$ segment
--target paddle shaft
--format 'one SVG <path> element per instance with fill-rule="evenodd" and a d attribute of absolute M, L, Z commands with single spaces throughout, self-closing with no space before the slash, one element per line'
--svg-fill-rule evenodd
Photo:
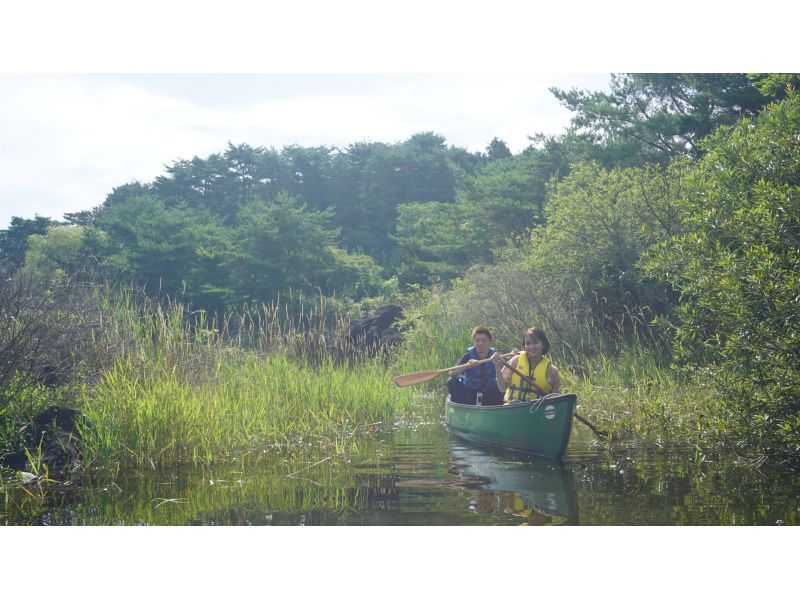
<path fill-rule="evenodd" d="M 417 372 L 396 377 L 394 381 L 398 386 L 403 387 L 414 385 L 426 382 L 444 373 L 459 373 L 466 370 L 483 363 L 489 362 L 493 359 L 491 357 L 472 363 L 461 364 L 453 367 L 439 370 L 432 370 Z M 513 352 L 505 355 L 505 357 L 512 356 Z"/>
<path fill-rule="evenodd" d="M 467 370 L 477 365 L 485 363 L 492 361 L 492 356 L 484 359 L 479 360 L 473 363 L 469 363 L 463 364 L 442 370 L 440 370 L 440 373 L 453 373 Z"/>
<path fill-rule="evenodd" d="M 591 429 L 597 436 L 601 438 L 606 439 L 612 438 L 612 435 L 608 432 L 604 430 L 598 430 L 594 425 L 584 418 L 577 413 L 574 412 L 573 414 L 576 419 Z"/>

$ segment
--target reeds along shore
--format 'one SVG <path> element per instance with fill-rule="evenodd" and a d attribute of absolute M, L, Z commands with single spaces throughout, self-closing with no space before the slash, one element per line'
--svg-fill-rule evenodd
<path fill-rule="evenodd" d="M 326 300 L 294 317 L 283 304 L 264 305 L 257 311 L 245 310 L 218 320 L 174 302 L 162 304 L 126 293 L 114 299 L 99 291 L 90 352 L 83 364 L 85 381 L 68 400 L 87 416 L 80 430 L 84 463 L 107 468 L 166 465 L 181 462 L 212 463 L 242 452 L 260 453 L 313 451 L 334 454 L 356 449 L 356 440 L 421 407 L 440 409 L 443 378 L 431 381 L 427 387 L 434 397 L 421 401 L 413 396 L 421 390 L 398 389 L 391 381 L 393 375 L 454 364 L 463 352 L 476 318 L 492 322 L 491 313 L 478 314 L 430 297 L 415 313 L 403 345 L 392 352 L 389 359 L 371 358 L 351 345 L 345 317 L 326 320 Z M 574 369 L 575 357 L 565 343 L 555 340 L 553 358 L 562 371 L 563 388 L 580 396 L 580 412 L 602 426 L 624 432 L 628 438 L 671 439 L 698 442 L 718 419 L 712 411 L 713 403 L 663 368 L 643 344 L 613 353 L 600 349 Z M 496 343 L 503 350 L 515 346 L 512 334 L 502 330 Z"/>
<path fill-rule="evenodd" d="M 345 321 L 324 322 L 324 306 L 293 318 L 281 305 L 265 306 L 257 313 L 246 311 L 215 322 L 202 313 L 188 314 L 182 305 L 122 302 L 111 306 L 112 319 L 103 326 L 105 344 L 116 347 L 113 364 L 102 372 L 96 384 L 86 389 L 80 401 L 88 423 L 82 431 L 85 459 L 103 466 L 152 465 L 189 461 L 214 462 L 241 451 L 302 450 L 309 447 L 334 452 L 346 451 L 360 435 L 372 433 L 382 422 L 390 422 L 410 407 L 411 397 L 394 389 L 384 361 L 368 358 L 348 346 L 348 336 L 326 333 L 326 329 L 342 329 Z"/>
<path fill-rule="evenodd" d="M 357 432 L 367 433 L 379 423 L 393 418 L 404 403 L 392 389 L 385 368 L 377 364 L 362 364 L 346 368 L 336 367 L 331 360 L 311 365 L 280 355 L 245 355 L 229 361 L 223 356 L 209 362 L 194 380 L 160 360 L 149 364 L 127 360 L 116 365 L 86 397 L 85 412 L 91 423 L 84 442 L 88 452 L 103 462 L 132 462 L 139 465 L 155 462 L 198 461 L 210 462 L 240 450 L 299 448 L 305 443 L 337 452 L 346 449 Z"/>

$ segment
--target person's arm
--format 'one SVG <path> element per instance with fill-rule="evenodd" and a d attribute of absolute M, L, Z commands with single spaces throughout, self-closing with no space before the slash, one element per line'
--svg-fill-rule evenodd
<path fill-rule="evenodd" d="M 457 365 L 464 365 L 470 361 L 474 361 L 469 358 L 469 354 L 468 352 L 463 355 L 461 359 Z M 454 372 L 449 372 L 449 377 L 459 377 L 464 370 L 458 370 Z"/>
<path fill-rule="evenodd" d="M 512 374 L 511 370 L 504 366 L 500 360 L 502 357 L 497 353 L 498 358 L 496 360 L 493 355 L 496 372 L 498 367 L 501 367 L 496 377 L 497 384 L 499 392 L 505 392 L 510 383 Z M 509 363 L 512 367 L 516 367 L 519 357 L 520 356 L 514 356 Z"/>
<path fill-rule="evenodd" d="M 550 363 L 547 370 L 546 375 L 547 380 L 550 385 L 552 389 L 551 392 L 554 393 L 559 393 L 561 385 L 560 374 L 557 368 L 551 363 Z"/>

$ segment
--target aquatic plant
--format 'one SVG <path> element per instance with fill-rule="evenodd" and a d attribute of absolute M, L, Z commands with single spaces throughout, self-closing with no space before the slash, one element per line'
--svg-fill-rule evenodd
<path fill-rule="evenodd" d="M 341 358 L 343 343 L 329 342 L 330 335 L 315 315 L 300 314 L 317 327 L 301 330 L 287 311 L 284 319 L 267 306 L 255 317 L 248 311 L 234 319 L 232 315 L 218 323 L 201 312 L 189 315 L 180 303 L 139 305 L 125 304 L 115 306 L 113 319 L 103 332 L 119 342 L 114 363 L 83 396 L 82 407 L 88 421 L 81 431 L 86 460 L 105 466 L 124 464 L 151 465 L 180 461 L 213 462 L 247 449 L 300 450 L 310 444 L 336 452 L 344 451 L 354 438 L 371 432 L 380 422 L 388 422 L 410 407 L 410 398 L 397 391 L 383 362 L 348 352 Z"/>

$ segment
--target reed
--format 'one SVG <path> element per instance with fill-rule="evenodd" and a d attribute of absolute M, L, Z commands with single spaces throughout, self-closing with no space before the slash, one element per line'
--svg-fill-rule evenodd
<path fill-rule="evenodd" d="M 470 332 L 477 323 L 455 316 L 445 296 L 427 294 L 421 300 L 421 304 L 408 310 L 413 314 L 407 323 L 409 329 L 404 338 L 404 342 L 392 352 L 392 371 L 397 375 L 410 372 L 448 367 L 456 364 L 466 349 L 471 343 Z M 430 388 L 443 384 L 444 378 L 436 378 L 426 386 Z"/>
<path fill-rule="evenodd" d="M 562 368 L 562 388 L 579 395 L 579 412 L 600 427 L 614 431 L 627 440 L 692 443 L 721 440 L 712 434 L 711 423 L 719 418 L 718 405 L 711 390 L 661 365 L 659 355 L 650 348 L 643 345 L 635 344 L 612 354 L 601 353 L 585 360 L 582 369 Z"/>
<path fill-rule="evenodd" d="M 221 356 L 199 380 L 190 380 L 163 362 L 154 362 L 150 368 L 142 369 L 142 364 L 128 360 L 118 363 L 87 396 L 84 408 L 91 424 L 85 432 L 85 445 L 93 456 L 105 464 L 132 462 L 139 465 L 191 460 L 213 462 L 238 451 L 261 448 L 273 451 L 285 448 L 297 449 L 308 443 L 337 452 L 345 451 L 356 433 L 368 433 L 379 423 L 392 419 L 408 402 L 398 397 L 384 368 L 375 362 L 344 369 L 329 361 L 313 365 L 295 361 L 279 353 L 263 356 L 249 355 L 230 361 Z"/>
<path fill-rule="evenodd" d="M 289 449 L 296 451 L 309 446 L 337 453 L 352 449 L 357 438 L 369 434 L 382 422 L 387 422 L 411 408 L 411 399 L 395 388 L 383 362 L 349 351 L 349 340 L 335 334 L 321 312 L 293 315 L 278 305 L 264 306 L 256 314 L 248 310 L 219 319 L 209 318 L 202 312 L 189 313 L 181 303 L 135 302 L 128 298 L 107 306 L 110 314 L 101 333 L 106 345 L 116 347 L 113 363 L 85 393 L 81 404 L 88 422 L 81 431 L 86 459 L 104 467 L 151 466 L 185 461 L 216 462 L 238 452 L 258 449 L 272 452 Z M 342 351 L 346 351 L 347 367 L 342 367 Z"/>

